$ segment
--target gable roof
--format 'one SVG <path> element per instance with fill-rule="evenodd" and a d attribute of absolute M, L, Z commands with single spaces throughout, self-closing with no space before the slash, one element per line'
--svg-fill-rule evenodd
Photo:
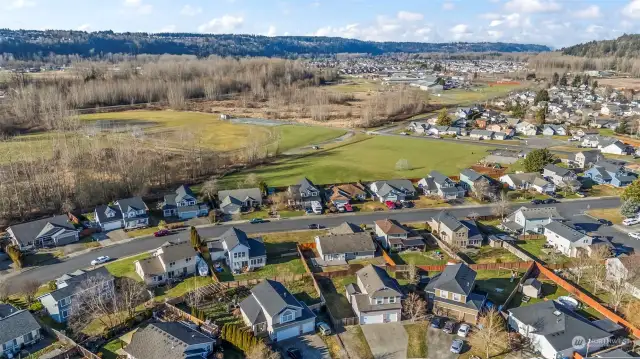
<path fill-rule="evenodd" d="M 13 233 L 17 241 L 24 244 L 40 236 L 46 228 L 46 232 L 65 230 L 76 231 L 75 227 L 69 221 L 67 215 L 59 215 L 54 217 L 44 218 L 39 220 L 13 225 L 9 227 Z"/>
<path fill-rule="evenodd" d="M 467 265 L 462 263 L 451 265 L 447 265 L 442 273 L 437 276 L 437 278 L 434 278 L 434 284 L 429 286 L 436 289 L 464 295 L 469 295 L 473 289 L 476 277 L 476 272 Z"/>
<path fill-rule="evenodd" d="M 372 183 L 378 190 L 377 194 L 380 196 L 385 196 L 393 190 L 400 192 L 414 192 L 415 189 L 411 181 L 404 179 L 399 179 L 395 180 L 388 180 L 376 181 Z"/>
<path fill-rule="evenodd" d="M 484 176 L 477 172 L 472 169 L 465 169 L 461 171 L 461 175 L 463 175 L 469 179 L 470 181 L 474 182 Z"/>
<path fill-rule="evenodd" d="M 123 350 L 136 359 L 153 359 L 157 358 L 178 359 L 186 358 L 188 354 L 195 354 L 185 352 L 189 346 L 209 343 L 214 344 L 215 340 L 197 331 L 177 322 L 156 322 L 148 325 L 143 329 L 136 331 L 133 335 L 130 344 Z"/>
<path fill-rule="evenodd" d="M 455 231 L 464 226 L 458 219 L 449 212 L 444 210 L 439 212 L 436 216 L 432 217 L 432 220 L 443 224 L 447 227 L 453 231 Z"/>
<path fill-rule="evenodd" d="M 519 213 L 517 212 L 522 212 L 524 218 L 529 220 L 536 219 L 543 219 L 547 218 L 556 219 L 564 219 L 560 215 L 555 207 L 534 207 L 528 208 L 523 206 L 514 212 L 514 214 Z"/>
<path fill-rule="evenodd" d="M 184 199 L 189 198 L 193 198 L 195 199 L 196 197 L 188 186 L 182 185 L 176 190 L 176 196 L 175 201 L 178 202 L 182 201 Z"/>
<path fill-rule="evenodd" d="M 115 202 L 120 208 L 122 212 L 127 212 L 129 208 L 132 208 L 137 211 L 142 210 L 148 210 L 148 208 L 142 198 L 138 196 L 136 197 L 127 198 L 123 199 L 120 199 Z"/>
<path fill-rule="evenodd" d="M 300 192 L 314 191 L 318 191 L 318 189 L 310 180 L 305 177 L 305 178 L 302 179 L 299 184 L 300 187 L 299 188 Z"/>
<path fill-rule="evenodd" d="M 544 168 L 544 170 L 547 170 L 554 173 L 555 174 L 562 177 L 569 175 L 572 171 L 566 168 L 560 167 L 553 164 L 547 164 Z"/>
<path fill-rule="evenodd" d="M 281 312 L 288 307 L 302 308 L 301 303 L 279 282 L 266 279 L 251 289 L 252 296 L 253 296 L 263 310 L 271 317 L 278 315 Z"/>
<path fill-rule="evenodd" d="M 122 216 L 122 212 L 118 206 L 101 205 L 96 207 L 95 211 L 97 218 L 100 223 L 106 223 L 116 221 L 121 221 L 123 217 Z M 108 217 L 107 214 L 108 211 L 114 211 L 114 217 Z"/>
<path fill-rule="evenodd" d="M 376 266 L 370 264 L 356 272 L 356 276 L 360 279 L 364 287 L 359 289 L 370 296 L 377 292 L 383 292 L 381 294 L 392 294 L 396 296 L 401 295 L 401 292 L 396 283 L 388 274 L 385 270 Z"/>
<path fill-rule="evenodd" d="M 249 245 L 247 239 L 248 238 L 245 232 L 235 227 L 231 227 L 218 238 L 222 241 L 226 243 L 228 249 L 230 250 L 240 244 L 248 247 Z"/>
<path fill-rule="evenodd" d="M 441 184 L 451 181 L 452 181 L 449 177 L 435 170 L 433 170 L 429 173 L 429 177 L 433 178 L 433 179 L 436 183 Z"/>
<path fill-rule="evenodd" d="M 166 264 L 180 260 L 193 257 L 197 255 L 197 253 L 190 243 L 191 242 L 184 241 L 180 242 L 166 242 L 161 246 L 163 254 L 158 255 L 162 260 Z"/>
<path fill-rule="evenodd" d="M 386 218 L 386 219 L 378 220 L 374 222 L 376 226 L 386 234 L 405 234 L 409 232 L 395 220 Z"/>
<path fill-rule="evenodd" d="M 343 222 L 342 224 L 329 230 L 330 233 L 334 235 L 344 234 L 359 233 L 364 232 L 362 228 L 352 223 L 348 222 Z"/>
<path fill-rule="evenodd" d="M 19 310 L 3 318 L 0 318 L 0 343 L 5 343 L 11 341 L 16 338 L 18 338 L 35 330 L 39 330 L 41 327 L 31 313 L 27 310 Z"/>
<path fill-rule="evenodd" d="M 101 267 L 85 272 L 81 270 L 72 273 L 68 273 L 57 279 L 57 284 L 58 288 L 44 296 L 50 295 L 57 301 L 71 296 L 85 289 L 84 286 L 87 280 L 96 279 L 94 280 L 109 281 L 115 279 L 109 272 L 106 267 Z"/>
<path fill-rule="evenodd" d="M 249 198 L 253 200 L 262 203 L 262 191 L 258 188 L 245 188 L 247 189 L 224 190 L 218 192 L 218 198 L 224 203 L 228 204 L 229 202 L 237 204 L 244 201 Z"/>
<path fill-rule="evenodd" d="M 323 254 L 338 254 L 343 253 L 366 252 L 375 252 L 376 247 L 371 237 L 368 233 L 352 233 L 350 234 L 345 234 L 322 236 L 318 236 L 318 241 Z"/>
<path fill-rule="evenodd" d="M 570 241 L 571 242 L 575 242 L 589 236 L 563 223 L 556 221 L 552 221 L 546 225 L 545 228 L 558 235 Z"/>
<path fill-rule="evenodd" d="M 549 182 L 545 180 L 539 173 L 535 172 L 529 173 L 515 173 L 507 174 L 504 176 L 510 178 L 513 183 L 518 186 L 522 186 L 525 182 L 530 183 L 539 186 L 543 186 L 549 184 Z"/>

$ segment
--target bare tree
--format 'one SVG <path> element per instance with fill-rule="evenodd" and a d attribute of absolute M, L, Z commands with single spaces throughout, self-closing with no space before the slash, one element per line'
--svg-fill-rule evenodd
<path fill-rule="evenodd" d="M 498 200 L 492 205 L 492 213 L 497 216 L 498 216 L 503 220 L 505 216 L 509 211 L 510 207 L 510 203 L 505 193 L 501 191 L 501 193 Z"/>
<path fill-rule="evenodd" d="M 407 279 L 409 284 L 413 285 L 417 284 L 418 280 L 418 271 L 417 266 L 416 266 L 414 261 L 410 261 L 408 265 L 406 275 L 407 275 Z"/>
<path fill-rule="evenodd" d="M 493 307 L 481 315 L 479 322 L 478 329 L 470 335 L 470 341 L 474 353 L 488 359 L 492 356 L 500 354 L 509 347 L 508 334 L 504 320 L 498 311 L 497 312 Z"/>
<path fill-rule="evenodd" d="M 272 208 L 272 212 L 276 212 L 281 210 L 285 207 L 288 202 L 288 193 L 286 192 L 278 192 L 269 196 L 269 201 L 271 202 Z"/>
<path fill-rule="evenodd" d="M 40 283 L 34 280 L 28 280 L 23 282 L 20 286 L 19 292 L 25 297 L 25 301 L 29 307 L 33 302 L 40 286 Z"/>
<path fill-rule="evenodd" d="M 606 259 L 610 257 L 611 251 L 605 246 L 596 246 L 591 252 L 587 274 L 587 278 L 591 283 L 593 287 L 593 293 L 591 294 L 597 295 L 598 290 L 601 288 L 606 277 L 607 272 L 606 263 L 605 264 Z"/>
<path fill-rule="evenodd" d="M 6 302 L 9 297 L 11 293 L 8 280 L 0 280 L 0 302 Z"/>
<path fill-rule="evenodd" d="M 203 295 L 201 290 L 195 289 L 195 290 L 188 292 L 185 297 L 185 301 L 190 308 L 199 308 L 200 304 L 202 301 Z M 197 281 L 197 276 L 196 279 Z"/>
<path fill-rule="evenodd" d="M 265 345 L 261 340 L 257 345 L 250 349 L 247 354 L 247 359 L 281 359 L 280 353 L 272 350 Z"/>
<path fill-rule="evenodd" d="M 423 318 L 426 314 L 426 302 L 421 296 L 416 293 L 410 293 L 404 301 L 403 304 L 403 312 L 406 316 L 408 318 L 413 321 Z"/>
<path fill-rule="evenodd" d="M 608 300 L 608 304 L 617 312 L 621 305 L 629 300 L 632 296 L 630 291 L 637 287 L 637 286 L 640 281 L 640 269 L 636 266 L 627 266 L 607 265 L 607 274 L 606 287 L 609 293 Z"/>
<path fill-rule="evenodd" d="M 399 171 L 406 171 L 411 169 L 411 167 L 409 161 L 406 159 L 402 159 L 398 160 L 395 166 L 395 169 Z"/>
<path fill-rule="evenodd" d="M 590 259 L 587 252 L 583 248 L 578 248 L 576 257 L 571 259 L 572 269 L 571 267 L 570 273 L 572 273 L 574 277 L 576 284 L 580 285 L 581 280 L 583 279 L 588 270 L 590 262 Z"/>
<path fill-rule="evenodd" d="M 471 220 L 476 221 L 480 216 L 480 214 L 476 211 L 472 211 L 466 216 Z"/>
<path fill-rule="evenodd" d="M 260 178 L 255 173 L 251 173 L 249 174 L 248 174 L 244 181 L 245 185 L 252 187 L 257 187 L 260 182 Z"/>
<path fill-rule="evenodd" d="M 205 181 L 202 186 L 200 191 L 202 194 L 203 198 L 210 202 L 212 202 L 215 196 L 216 196 L 219 189 L 218 180 L 216 179 L 210 179 L 206 181 Z"/>

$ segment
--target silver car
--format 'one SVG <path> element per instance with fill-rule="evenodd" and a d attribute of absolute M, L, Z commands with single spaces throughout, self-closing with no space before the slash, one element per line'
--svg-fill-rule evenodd
<path fill-rule="evenodd" d="M 464 341 L 460 339 L 454 339 L 451 345 L 450 350 L 452 353 L 456 354 L 460 354 L 462 351 L 464 345 Z"/>

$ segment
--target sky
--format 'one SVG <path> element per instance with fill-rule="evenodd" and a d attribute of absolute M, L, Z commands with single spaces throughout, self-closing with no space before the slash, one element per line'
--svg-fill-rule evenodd
<path fill-rule="evenodd" d="M 117 31 L 231 33 L 256 34 L 269 36 L 300 35 L 336 36 L 377 41 L 409 41 L 432 42 L 467 41 L 495 41 L 542 44 L 557 48 L 587 41 L 614 38 L 626 33 L 640 33 L 640 0 L 0 0 L 0 27 L 15 29 L 68 29 L 89 31 L 108 30 Z"/>

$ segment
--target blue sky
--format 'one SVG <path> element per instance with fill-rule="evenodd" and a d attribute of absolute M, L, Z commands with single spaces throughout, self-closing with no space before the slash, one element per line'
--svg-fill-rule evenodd
<path fill-rule="evenodd" d="M 386 0 L 0 0 L 0 27 L 36 29 L 77 29 L 91 31 L 110 29 L 116 31 L 238 33 L 269 35 L 311 35 L 338 36 L 379 41 L 417 41 L 432 42 L 455 41 L 497 41 L 544 44 L 559 47 L 586 41 L 618 37 L 623 33 L 640 33 L 640 0 Z"/>

